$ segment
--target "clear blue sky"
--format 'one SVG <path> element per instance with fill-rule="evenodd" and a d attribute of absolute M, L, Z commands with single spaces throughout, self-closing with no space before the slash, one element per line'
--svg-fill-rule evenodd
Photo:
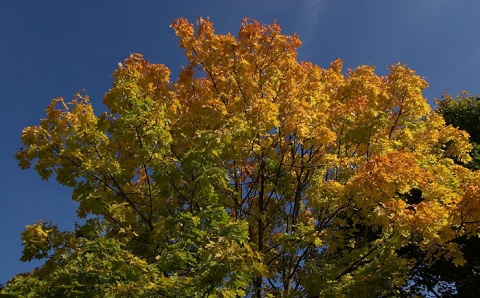
<path fill-rule="evenodd" d="M 367 64 L 376 66 L 379 73 L 386 73 L 387 65 L 402 62 L 414 69 L 431 84 L 425 95 L 431 102 L 445 91 L 454 94 L 463 89 L 473 94 L 480 94 L 480 0 L 420 0 L 414 1 L 386 0 L 230 0 L 134 1 L 118 0 L 102 1 L 0 0 L 0 222 L 0 283 L 4 283 L 17 273 L 28 271 L 40 263 L 22 263 L 18 261 L 22 251 L 20 235 L 25 226 L 43 218 L 58 224 L 61 229 L 71 229 L 75 221 L 75 205 L 70 198 L 70 190 L 59 186 L 53 181 L 43 182 L 33 170 L 21 171 L 13 157 L 21 146 L 20 133 L 25 126 L 37 124 L 50 100 L 58 96 L 70 98 L 83 87 L 91 97 L 97 112 L 103 111 L 102 96 L 112 86 L 111 74 L 118 64 L 131 53 L 141 53 L 152 62 L 166 64 L 172 71 L 173 80 L 184 62 L 182 51 L 169 25 L 173 19 L 182 16 L 194 21 L 200 17 L 210 17 L 218 33 L 237 32 L 242 18 L 249 17 L 266 24 L 276 19 L 285 34 L 298 33 L 303 42 L 298 58 L 326 67 L 337 57 L 343 59 L 347 68 Z"/>

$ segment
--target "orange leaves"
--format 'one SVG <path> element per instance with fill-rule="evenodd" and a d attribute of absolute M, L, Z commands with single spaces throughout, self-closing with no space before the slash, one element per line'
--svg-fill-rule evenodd
<path fill-rule="evenodd" d="M 238 34 L 239 41 L 250 41 L 251 43 L 246 44 L 252 45 L 255 50 L 259 49 L 255 45 L 268 44 L 275 46 L 270 49 L 274 51 L 280 51 L 282 50 L 294 53 L 293 52 L 301 45 L 301 42 L 297 35 L 288 36 L 280 34 L 280 27 L 275 21 L 273 24 L 265 26 L 260 24 L 259 22 L 254 20 L 250 22 L 248 18 L 245 18 L 242 22 L 241 28 Z M 258 54 L 263 54 L 263 50 L 259 50 Z"/>
<path fill-rule="evenodd" d="M 459 196 L 457 197 L 456 204 L 452 206 L 451 213 L 455 226 L 463 230 L 469 236 L 478 236 L 480 229 L 480 173 L 477 171 L 472 173 L 460 167 L 456 173 L 461 181 L 458 187 L 458 192 Z"/>
<path fill-rule="evenodd" d="M 244 21 L 237 38 L 230 35 L 215 35 L 210 20 L 200 20 L 195 34 L 191 34 L 190 27 L 186 26 L 186 19 L 179 19 L 174 22 L 174 27 L 182 45 L 188 35 L 188 46 L 183 46 L 190 62 L 188 66 L 184 68 L 175 87 L 178 100 L 181 102 L 187 117 L 199 118 L 195 121 L 195 128 L 181 125 L 190 132 L 186 135 L 191 135 L 192 131 L 200 129 L 211 129 L 225 124 L 236 118 L 235 122 L 241 121 L 256 129 L 262 135 L 281 124 L 283 104 L 297 92 L 296 82 L 289 75 L 289 70 L 295 73 L 299 64 L 295 61 L 296 53 L 295 49 L 299 46 L 298 38 L 280 34 L 280 29 L 278 25 L 263 26 L 256 22 Z M 182 123 L 190 123 L 186 118 Z"/>
<path fill-rule="evenodd" d="M 360 200 L 364 200 L 370 198 L 377 202 L 386 200 L 408 192 L 413 188 L 422 188 L 433 179 L 432 175 L 420 167 L 417 163 L 413 154 L 404 151 L 390 152 L 381 156 L 374 158 L 360 168 L 357 175 L 351 182 L 350 187 L 352 193 L 356 192 Z"/>
<path fill-rule="evenodd" d="M 194 32 L 194 28 L 193 24 L 190 24 L 187 19 L 182 18 L 178 18 L 180 19 L 175 19 L 171 25 L 169 26 L 174 29 L 175 34 L 179 37 L 180 41 L 180 47 L 186 50 L 190 51 L 192 47 Z"/>
<path fill-rule="evenodd" d="M 452 168 L 446 157 L 467 158 L 468 142 L 465 135 L 445 125 L 437 116 L 430 114 L 430 108 L 422 93 L 428 84 L 412 70 L 401 64 L 391 65 L 386 76 L 376 75 L 374 66 L 361 66 L 342 74 L 343 62 L 338 58 L 326 69 L 296 59 L 296 50 L 301 43 L 296 36 L 284 36 L 277 24 L 265 25 L 244 18 L 237 36 L 215 34 L 210 20 L 200 20 L 195 34 L 194 27 L 182 19 L 177 20 L 174 27 L 189 60 L 174 88 L 174 96 L 181 104 L 181 117 L 177 120 L 178 135 L 197 137 L 200 131 L 207 131 L 219 136 L 229 151 L 219 155 L 235 159 L 235 167 L 230 169 L 238 187 L 244 183 L 244 188 L 240 192 L 266 191 L 271 198 L 279 197 L 274 204 L 263 206 L 271 218 L 280 217 L 279 208 L 289 208 L 296 198 L 305 196 L 305 206 L 294 212 L 296 221 L 301 220 L 336 232 L 320 241 L 347 241 L 350 232 L 339 236 L 338 227 L 348 225 L 352 219 L 355 225 L 372 225 L 386 233 L 395 232 L 398 247 L 407 244 L 409 236 L 420 233 L 425 245 L 445 245 L 455 234 L 448 226 L 453 224 L 451 206 L 465 196 L 455 191 L 460 182 L 447 170 Z M 261 197 L 256 193 L 247 198 L 240 198 L 251 214 L 259 214 Z M 265 159 L 274 165 L 271 172 L 264 173 L 270 179 L 263 189 L 258 185 Z M 421 202 L 413 204 L 405 199 L 413 189 L 419 190 L 422 195 Z M 312 222 L 302 218 L 300 210 L 312 210 Z M 271 184 L 276 178 L 280 185 Z M 234 214 L 243 214 L 241 208 Z M 304 195 L 302 186 L 308 188 Z M 311 172 L 315 178 L 309 181 Z M 188 146 L 188 137 L 183 142 Z M 252 227 L 256 234 L 259 228 Z M 468 212 L 475 213 L 475 207 Z"/>
<path fill-rule="evenodd" d="M 421 92 L 428 84 L 414 72 L 400 64 L 389 66 L 390 73 L 384 76 L 376 75 L 374 66 L 361 66 L 342 74 L 343 61 L 337 59 L 326 69 L 308 62 L 297 62 L 297 49 L 301 43 L 297 36 L 283 35 L 278 24 L 266 25 L 244 19 L 237 36 L 216 33 L 210 19 L 201 19 L 194 25 L 182 18 L 171 24 L 189 61 L 175 82 L 169 81 L 170 70 L 164 65 L 151 63 L 138 54 L 131 55 L 115 70 L 113 86 L 103 98 L 108 111 L 100 116 L 95 115 L 88 98 L 80 93 L 69 104 L 61 98 L 54 99 L 46 109 L 47 118 L 22 132 L 24 147 L 17 155 L 21 168 L 28 168 L 32 162 L 43 179 L 55 174 L 60 183 L 74 188 L 73 198 L 80 203 L 77 216 L 85 217 L 91 214 L 101 216 L 107 228 L 106 236 L 121 237 L 132 251 L 167 273 L 164 279 L 176 284 L 172 277 L 206 274 L 231 257 L 240 260 L 243 255 L 229 256 L 247 250 L 259 262 L 244 267 L 245 290 L 253 276 L 258 276 L 254 286 L 261 292 L 266 277 L 275 285 L 285 284 L 288 289 L 314 276 L 320 287 L 358 288 L 357 275 L 369 281 L 381 268 L 395 276 L 395 284 L 403 284 L 408 263 L 396 251 L 413 243 L 432 259 L 446 255 L 459 265 L 463 262 L 451 240 L 460 235 L 478 233 L 480 212 L 480 175 L 454 164 L 453 158 L 467 160 L 470 147 L 467 134 L 445 124 L 441 116 L 432 113 Z M 26 234 L 33 243 L 49 236 L 49 231 L 29 229 Z M 241 235 L 229 234 L 224 227 L 242 225 Z M 401 264 L 402 269 L 380 263 L 379 256 L 393 264 Z M 233 276 L 226 272 L 217 279 L 226 282 Z M 187 220 L 195 223 L 188 228 L 180 228 Z M 45 244 L 31 248 L 43 253 Z M 371 293 L 386 287 L 380 283 Z M 221 242 L 223 246 L 205 253 Z M 224 247 L 229 254 L 220 254 Z"/>

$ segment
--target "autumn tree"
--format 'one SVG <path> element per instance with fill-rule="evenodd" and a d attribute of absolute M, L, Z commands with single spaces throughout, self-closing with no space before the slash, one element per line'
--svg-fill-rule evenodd
<path fill-rule="evenodd" d="M 44 180 L 54 176 L 60 184 L 73 188 L 72 198 L 79 203 L 77 216 L 85 220 L 72 231 L 61 231 L 53 224 L 44 221 L 28 226 L 22 236 L 24 247 L 22 260 L 45 259 L 45 264 L 32 272 L 15 276 L 2 292 L 21 296 L 28 293 L 34 296 L 119 295 L 182 297 L 294 296 L 309 297 L 365 297 L 399 295 L 416 260 L 402 252 L 414 243 L 422 253 L 422 260 L 432 263 L 441 258 L 460 266 L 466 261 L 453 239 L 460 236 L 475 236 L 478 232 L 479 201 L 479 175 L 453 161 L 469 162 L 471 146 L 466 133 L 446 124 L 441 115 L 433 112 L 421 92 L 428 84 L 412 70 L 401 64 L 391 65 L 387 75 L 377 75 L 371 65 L 343 71 L 341 60 L 335 60 L 326 68 L 297 60 L 297 50 L 301 43 L 298 37 L 284 35 L 277 24 L 263 25 L 245 18 L 237 35 L 216 34 L 210 20 L 200 19 L 196 26 L 183 19 L 177 19 L 171 25 L 188 60 L 175 82 L 170 80 L 170 72 L 164 65 L 150 63 L 139 54 L 131 55 L 114 73 L 114 83 L 103 99 L 108 111 L 95 115 L 87 95 L 79 93 L 70 102 L 58 97 L 52 101 L 39 125 L 25 128 L 22 134 L 23 147 L 16 156 L 22 168 L 34 167 Z M 412 200 L 413 194 L 420 192 L 420 199 Z"/>

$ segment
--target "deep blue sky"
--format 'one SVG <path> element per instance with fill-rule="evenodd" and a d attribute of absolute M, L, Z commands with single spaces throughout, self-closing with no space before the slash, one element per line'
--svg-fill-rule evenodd
<path fill-rule="evenodd" d="M 25 126 L 37 124 L 44 115 L 44 109 L 52 98 L 60 96 L 70 99 L 79 89 L 84 88 L 91 97 L 97 112 L 103 111 L 102 97 L 112 84 L 111 73 L 130 53 L 141 53 L 152 62 L 165 64 L 171 69 L 174 80 L 185 60 L 173 32 L 169 27 L 173 19 L 182 16 L 194 21 L 200 17 L 210 17 L 218 33 L 237 33 L 242 19 L 247 16 L 266 24 L 276 19 L 285 34 L 298 33 L 303 43 L 298 58 L 326 67 L 337 57 L 343 59 L 347 68 L 367 64 L 376 66 L 379 73 L 386 73 L 387 65 L 402 62 L 414 69 L 431 84 L 425 95 L 431 102 L 445 91 L 454 94 L 463 89 L 473 94 L 480 94 L 480 0 L 419 0 L 415 1 L 393 0 L 237 0 L 127 1 L 123 0 L 99 1 L 90 0 L 78 1 L 42 1 L 0 0 L 0 169 L 0 283 L 4 283 L 15 274 L 33 269 L 38 263 L 22 263 L 18 261 L 21 254 L 20 234 L 25 226 L 43 218 L 58 224 L 61 229 L 71 229 L 75 221 L 75 205 L 70 199 L 70 190 L 59 186 L 53 181 L 43 182 L 33 170 L 21 171 L 13 157 L 21 146 L 20 133 Z"/>

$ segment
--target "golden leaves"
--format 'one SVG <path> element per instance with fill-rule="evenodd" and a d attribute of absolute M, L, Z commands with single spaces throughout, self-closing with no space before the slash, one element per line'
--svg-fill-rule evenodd
<path fill-rule="evenodd" d="M 286 276 L 299 282 L 314 277 L 340 289 L 358 288 L 358 281 L 378 280 L 373 290 L 378 292 L 386 282 L 376 275 L 379 270 L 391 275 L 395 285 L 403 283 L 408 262 L 396 253 L 411 244 L 417 245 L 431 259 L 447 256 L 460 266 L 464 262 L 451 240 L 460 235 L 478 233 L 480 211 L 480 175 L 454 164 L 453 159 L 467 160 L 470 147 L 467 134 L 445 124 L 441 116 L 432 112 L 421 91 L 428 86 L 414 71 L 401 64 L 390 66 L 388 75 L 377 75 L 373 66 L 361 66 L 342 73 L 343 62 L 338 58 L 326 69 L 308 62 L 297 62 L 297 49 L 301 43 L 297 36 L 284 35 L 277 24 L 265 25 L 244 18 L 238 35 L 216 34 L 210 19 L 201 19 L 194 25 L 182 18 L 171 24 L 189 61 L 175 82 L 169 81 L 170 70 L 164 65 L 151 63 L 138 54 L 130 55 L 114 73 L 115 82 L 103 99 L 109 111 L 97 117 L 88 98 L 80 93 L 69 103 L 58 97 L 52 101 L 39 125 L 25 128 L 21 136 L 25 147 L 16 156 L 22 168 L 29 168 L 32 162 L 44 180 L 55 174 L 60 183 L 74 188 L 74 199 L 80 203 L 78 214 L 81 218 L 91 214 L 101 217 L 109 227 L 107 237 L 120 237 L 134 253 L 149 260 L 170 276 L 162 278 L 174 285 L 196 281 L 201 289 L 207 288 L 202 276 L 218 278 L 219 289 L 234 275 L 227 266 L 231 261 L 239 265 L 238 278 L 243 290 L 254 277 L 273 278 L 273 284 L 283 284 Z M 53 235 L 49 229 L 29 228 L 25 234 L 36 253 L 46 250 L 44 240 Z M 380 262 L 378 258 L 403 267 L 398 271 Z M 317 285 L 312 285 L 312 296 L 318 296 Z"/>

